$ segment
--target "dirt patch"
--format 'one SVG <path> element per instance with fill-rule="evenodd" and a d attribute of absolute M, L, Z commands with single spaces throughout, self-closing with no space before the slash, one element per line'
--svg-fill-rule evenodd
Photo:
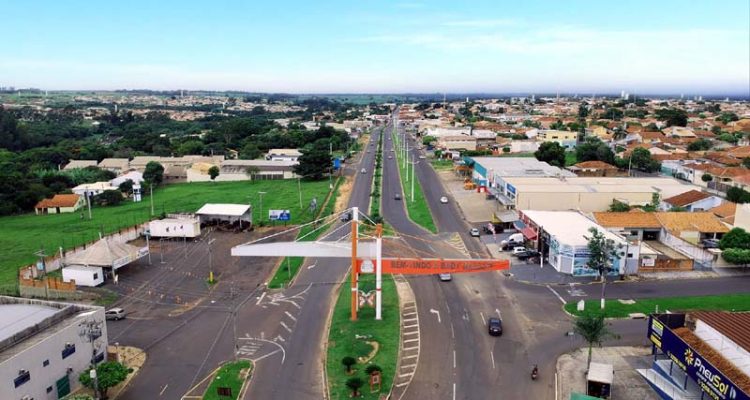
<path fill-rule="evenodd" d="M 339 195 L 336 200 L 334 207 L 334 213 L 338 213 L 346 209 L 349 202 L 349 199 L 353 188 L 354 180 L 352 177 L 346 176 L 344 182 L 340 183 L 339 190 Z"/>

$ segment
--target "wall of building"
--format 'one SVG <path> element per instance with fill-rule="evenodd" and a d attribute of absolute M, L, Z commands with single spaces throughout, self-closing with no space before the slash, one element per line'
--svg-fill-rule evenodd
<path fill-rule="evenodd" d="M 275 179 L 294 179 L 298 176 L 292 171 L 262 171 L 254 176 L 254 180 Z M 227 173 L 216 176 L 215 182 L 242 181 L 247 181 L 251 180 L 251 177 L 244 173 L 238 174 L 225 174 Z M 211 181 L 210 176 L 190 169 L 187 169 L 187 182 L 206 182 Z"/>
<path fill-rule="evenodd" d="M 750 232 L 750 203 L 746 204 L 738 204 L 736 208 L 735 215 L 734 226 L 744 229 Z"/>
<path fill-rule="evenodd" d="M 579 192 L 566 192 L 562 193 L 546 192 L 528 192 L 519 190 L 516 201 L 516 208 L 521 209 L 551 211 L 574 210 L 579 210 L 585 212 L 607 211 L 614 199 L 618 199 L 625 200 L 631 203 L 649 203 L 652 197 L 652 193 L 619 193 L 609 192 L 601 193 Z"/>
<path fill-rule="evenodd" d="M 711 326 L 698 319 L 696 325 L 694 333 L 705 342 L 750 377 L 750 352 L 749 352 L 719 332 Z"/>
<path fill-rule="evenodd" d="M 37 400 L 44 399 L 57 399 L 57 392 L 56 383 L 60 378 L 69 377 L 71 392 L 82 386 L 78 380 L 79 374 L 89 367 L 92 355 L 92 344 L 85 341 L 79 334 L 78 323 L 72 323 L 66 320 L 69 325 L 59 329 L 50 336 L 40 340 L 33 336 L 26 341 L 38 341 L 4 361 L 0 365 L 0 399 L 22 399 L 25 395 Z M 102 336 L 95 341 L 98 348 L 97 353 L 104 352 L 106 359 L 107 340 L 106 323 L 104 323 L 104 308 L 98 308 L 87 318 L 101 321 Z M 14 388 L 14 380 L 22 368 L 30 372 L 30 380 L 18 387 Z M 67 343 L 75 345 L 75 352 L 63 359 L 61 354 Z M 17 347 L 26 346 L 22 341 Z M 49 361 L 48 365 L 44 366 L 45 359 Z M 48 387 L 52 387 L 51 392 L 47 392 Z"/>

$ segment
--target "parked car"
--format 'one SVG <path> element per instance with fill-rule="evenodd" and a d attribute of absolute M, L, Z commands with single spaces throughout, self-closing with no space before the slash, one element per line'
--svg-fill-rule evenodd
<path fill-rule="evenodd" d="M 451 281 L 452 279 L 452 275 L 449 273 L 441 273 L 443 274 L 439 274 L 439 280 L 444 282 Z"/>
<path fill-rule="evenodd" d="M 105 313 L 105 319 L 108 320 L 120 320 L 125 318 L 125 311 L 121 308 L 111 308 L 113 309 L 106 310 Z"/>
<path fill-rule="evenodd" d="M 493 336 L 498 336 L 502 335 L 503 332 L 502 323 L 501 319 L 496 317 L 490 317 L 488 320 L 488 333 Z"/>
<path fill-rule="evenodd" d="M 519 260 L 524 261 L 533 258 L 539 257 L 540 255 L 541 254 L 537 251 L 533 250 L 529 250 L 516 254 L 515 255 Z"/>
<path fill-rule="evenodd" d="M 362 174 L 365 174 L 366 173 L 366 169 L 364 168 L 362 168 L 361 171 Z"/>
<path fill-rule="evenodd" d="M 703 247 L 708 249 L 719 248 L 720 240 L 718 239 L 705 239 L 701 241 L 701 243 Z"/>
<path fill-rule="evenodd" d="M 442 196 L 440 199 L 440 202 L 444 204 L 447 204 L 448 202 L 448 198 L 446 196 Z"/>
<path fill-rule="evenodd" d="M 401 195 L 400 193 L 396 193 L 394 196 L 394 200 L 401 200 Z"/>
<path fill-rule="evenodd" d="M 392 159 L 393 158 L 390 154 L 388 157 L 388 159 Z"/>
<path fill-rule="evenodd" d="M 421 156 L 420 154 L 419 159 L 426 159 L 426 156 L 422 155 Z"/>
<path fill-rule="evenodd" d="M 472 228 L 470 231 L 470 235 L 473 237 L 480 237 L 480 233 L 479 229 L 475 228 Z"/>
<path fill-rule="evenodd" d="M 512 255 L 515 256 L 522 253 L 526 252 L 527 250 L 526 248 L 521 246 L 516 246 L 518 247 L 513 247 L 512 251 Z"/>

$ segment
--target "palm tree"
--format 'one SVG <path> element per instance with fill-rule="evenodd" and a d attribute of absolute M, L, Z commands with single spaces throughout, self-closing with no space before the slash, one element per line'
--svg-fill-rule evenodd
<path fill-rule="evenodd" d="M 364 385 L 364 381 L 360 378 L 358 377 L 354 377 L 347 380 L 346 385 L 348 387 L 352 390 L 352 397 L 359 397 L 359 389 Z"/>
<path fill-rule="evenodd" d="M 344 357 L 341 362 L 346 368 L 346 370 L 347 374 L 351 374 L 351 369 L 354 364 L 356 364 L 356 359 L 352 357 L 348 356 Z"/>
<path fill-rule="evenodd" d="M 580 335 L 588 344 L 587 371 L 590 367 L 592 352 L 592 348 L 595 343 L 600 347 L 603 341 L 609 338 L 618 339 L 620 336 L 609 330 L 609 326 L 605 321 L 603 313 L 585 313 L 578 317 L 577 317 L 574 323 L 574 332 Z"/>

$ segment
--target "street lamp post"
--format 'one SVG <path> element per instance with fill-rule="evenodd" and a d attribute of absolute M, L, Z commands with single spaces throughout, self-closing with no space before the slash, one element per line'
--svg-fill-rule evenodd
<path fill-rule="evenodd" d="M 411 173 L 412 173 L 411 180 L 411 201 L 414 202 L 414 183 L 415 179 L 414 174 L 415 165 L 420 162 L 414 160 L 414 155 L 412 155 L 412 160 L 411 164 L 412 168 Z"/>
<path fill-rule="evenodd" d="M 209 283 L 213 283 L 214 279 L 214 277 L 212 265 L 212 257 L 211 244 L 216 240 L 211 238 L 208 242 L 208 251 L 209 271 Z"/>
<path fill-rule="evenodd" d="M 263 202 L 262 204 L 263 199 L 263 195 L 264 195 L 268 192 L 259 191 L 258 193 L 260 200 L 260 206 L 259 215 L 259 219 L 262 220 L 263 214 Z"/>

